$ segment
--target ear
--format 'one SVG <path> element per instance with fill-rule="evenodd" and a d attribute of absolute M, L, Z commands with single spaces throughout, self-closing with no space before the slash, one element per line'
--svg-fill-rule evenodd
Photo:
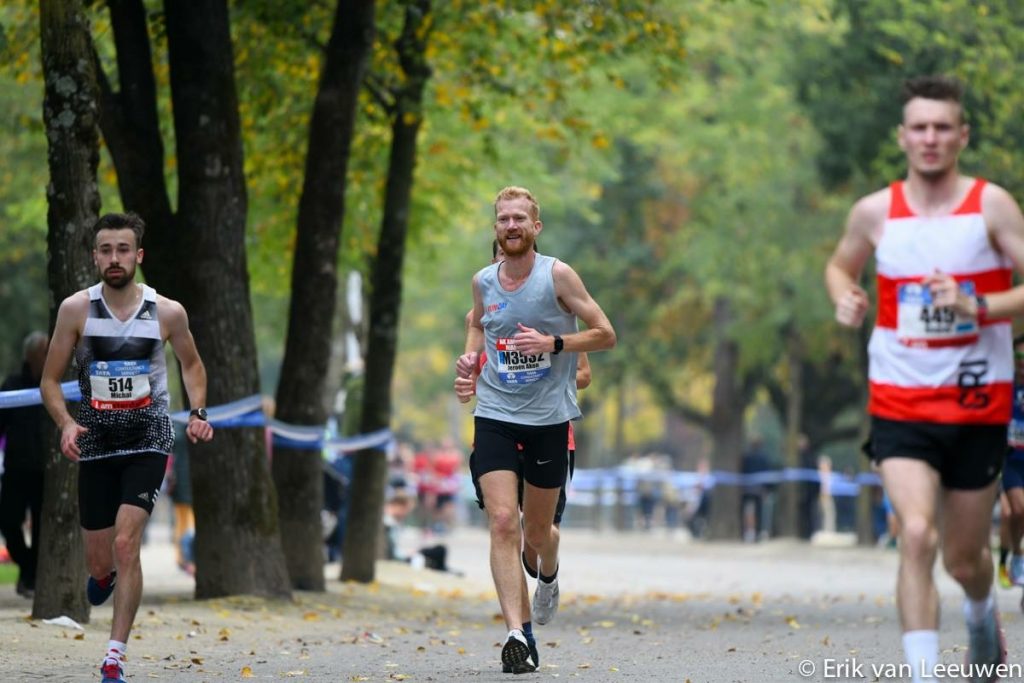
<path fill-rule="evenodd" d="M 144 250 L 140 247 L 137 251 L 136 258 L 136 263 L 140 265 L 143 261 L 144 254 Z"/>
<path fill-rule="evenodd" d="M 905 135 L 905 129 L 903 124 L 900 124 L 897 129 L 897 141 L 899 146 L 901 150 L 906 151 L 906 146 L 904 137 Z"/>

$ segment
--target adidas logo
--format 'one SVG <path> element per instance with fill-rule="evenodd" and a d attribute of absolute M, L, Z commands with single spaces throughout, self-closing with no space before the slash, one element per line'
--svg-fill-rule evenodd
<path fill-rule="evenodd" d="M 144 310 L 144 312 L 143 310 L 139 316 L 140 319 L 148 320 L 152 320 L 152 316 L 148 309 Z"/>
<path fill-rule="evenodd" d="M 146 502 L 149 502 L 149 495 L 146 491 L 142 493 L 138 494 L 138 498 Z"/>

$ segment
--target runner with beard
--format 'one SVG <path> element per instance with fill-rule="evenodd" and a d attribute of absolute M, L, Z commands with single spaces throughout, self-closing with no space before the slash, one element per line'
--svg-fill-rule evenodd
<path fill-rule="evenodd" d="M 143 533 L 158 495 L 174 437 L 169 415 L 164 343 L 169 341 L 180 363 L 182 380 L 192 408 L 185 434 L 192 442 L 212 440 L 213 430 L 206 416 L 206 373 L 194 342 L 183 306 L 134 281 L 137 266 L 142 263 L 144 223 L 136 214 L 107 214 L 96 221 L 93 257 L 102 281 L 65 299 L 60 306 L 40 385 L 44 404 L 61 431 L 60 448 L 65 457 L 79 464 L 79 509 L 88 571 L 87 596 L 92 605 L 102 604 L 111 594 L 115 594 L 110 640 L 101 668 L 102 683 L 125 683 L 124 664 L 126 645 L 142 595 L 140 549 Z M 76 419 L 68 413 L 60 384 L 74 350 L 82 398 Z"/>
<path fill-rule="evenodd" d="M 523 632 L 525 579 L 520 558 L 523 533 L 528 544 L 537 550 L 539 581 L 533 602 L 533 614 L 539 624 L 551 621 L 558 607 L 558 552 L 551 526 L 560 492 L 568 473 L 568 422 L 581 416 L 569 384 L 575 384 L 576 354 L 613 348 L 617 337 L 608 319 L 571 266 L 533 251 L 536 238 L 542 229 L 538 202 L 527 189 L 509 186 L 500 192 L 495 201 L 495 235 L 506 259 L 480 270 L 473 278 L 474 307 L 470 324 L 483 334 L 481 347 L 461 355 L 456 363 L 458 390 L 471 381 L 482 351 L 489 357 L 477 380 L 476 394 L 473 478 L 478 481 L 486 503 L 490 535 L 490 564 L 499 602 L 508 631 L 501 655 L 503 669 L 516 673 L 532 671 L 529 646 Z M 522 532 L 520 526 L 518 472 L 524 479 L 522 502 Z M 588 329 L 578 332 L 577 319 L 582 320 Z"/>
<path fill-rule="evenodd" d="M 567 501 L 567 487 L 573 476 L 575 465 L 575 435 L 571 420 L 568 429 L 568 452 L 569 468 L 568 479 L 560 490 L 552 524 L 552 533 L 556 555 L 560 540 L 560 527 Z M 534 668 L 539 668 L 539 652 L 532 629 L 531 606 L 528 601 L 528 591 L 525 582 L 522 588 L 523 633 L 529 647 Z M 592 373 L 587 353 L 577 353 L 577 364 L 574 383 L 569 386 L 575 402 L 576 391 L 590 386 Z M 535 579 L 539 578 L 536 566 L 539 553 L 523 538 L 522 561 L 526 574 Z M 483 331 L 471 325 L 473 312 L 472 308 L 466 315 L 466 348 L 468 352 L 480 348 L 483 342 Z M 460 402 L 467 404 L 475 393 L 476 379 L 479 374 L 479 369 L 472 374 L 470 383 L 457 376 L 455 386 L 456 394 Z M 495 238 L 492 244 L 492 264 L 505 260 L 505 255 Z M 485 509 L 484 497 L 478 480 L 473 478 L 479 508 Z M 520 470 L 519 477 L 519 501 L 521 510 L 524 483 Z M 479 368 L 486 364 L 486 353 L 479 353 Z M 474 470 L 475 452 L 470 454 L 470 470 Z M 506 673 L 511 673 L 513 668 L 505 664 L 502 669 Z M 534 241 L 533 249 L 537 252 L 537 245 Z"/>

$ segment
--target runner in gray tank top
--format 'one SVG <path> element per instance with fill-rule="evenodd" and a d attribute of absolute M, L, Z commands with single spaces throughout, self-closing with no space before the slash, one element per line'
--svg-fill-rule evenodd
<path fill-rule="evenodd" d="M 606 315 L 590 295 L 577 273 L 562 261 L 535 253 L 533 245 L 542 228 L 538 203 L 527 189 L 509 186 L 500 192 L 495 201 L 495 235 L 506 259 L 480 271 L 473 278 L 474 307 L 469 324 L 482 332 L 483 348 L 467 350 L 457 361 L 456 393 L 461 397 L 471 395 L 481 352 L 488 354 L 476 387 L 474 479 L 478 480 L 486 502 L 491 542 L 490 563 L 501 610 L 509 631 L 501 654 L 503 669 L 517 674 L 532 670 L 529 646 L 521 628 L 531 616 L 523 610 L 525 578 L 520 560 L 522 533 L 539 554 L 539 578 L 532 605 L 534 621 L 543 625 L 552 619 L 558 607 L 558 555 L 551 522 L 568 469 L 568 422 L 580 415 L 573 396 L 577 354 L 613 348 L 617 337 Z M 521 457 L 524 486 L 522 505 L 523 523 L 520 532 L 518 478 Z M 582 320 L 588 329 L 577 332 L 577 319 Z"/>
<path fill-rule="evenodd" d="M 101 683 L 125 683 L 124 660 L 128 639 L 142 595 L 141 540 L 162 482 L 174 438 L 168 411 L 164 342 L 170 342 L 179 361 L 183 383 L 192 409 L 185 433 L 192 442 L 211 440 L 214 428 L 206 421 L 206 373 L 189 329 L 187 315 L 181 305 L 134 281 L 136 268 L 142 262 L 144 223 L 134 214 L 106 214 L 95 223 L 94 260 L 102 281 L 65 299 L 60 306 L 40 385 L 44 404 L 61 431 L 60 448 L 65 457 L 79 464 L 79 509 L 88 571 L 87 598 L 96 606 L 115 594 L 110 640 L 100 669 Z M 66 407 L 60 384 L 74 350 L 77 363 L 82 400 L 77 418 L 72 418 Z"/>

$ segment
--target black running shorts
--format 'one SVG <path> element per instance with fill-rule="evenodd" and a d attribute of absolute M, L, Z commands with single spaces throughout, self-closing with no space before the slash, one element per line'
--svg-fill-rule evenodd
<path fill-rule="evenodd" d="M 493 471 L 506 470 L 518 473 L 528 483 L 539 488 L 551 489 L 565 486 L 568 470 L 568 421 L 554 425 L 528 426 L 477 417 L 475 421 L 474 456 L 471 463 L 471 473 L 475 483 L 485 474 Z"/>
<path fill-rule="evenodd" d="M 948 489 L 971 490 L 984 488 L 999 476 L 1007 449 L 1007 425 L 964 425 L 918 422 L 895 421 L 872 416 L 871 421 L 871 435 L 863 450 L 876 464 L 891 457 L 904 457 L 923 460 L 939 473 L 942 485 Z"/>
<path fill-rule="evenodd" d="M 79 506 L 81 526 L 87 530 L 103 530 L 114 526 L 118 510 L 124 504 L 142 508 L 151 514 L 162 484 L 168 459 L 167 454 L 153 453 L 144 453 L 133 455 L 119 456 L 90 460 L 79 461 Z"/>

